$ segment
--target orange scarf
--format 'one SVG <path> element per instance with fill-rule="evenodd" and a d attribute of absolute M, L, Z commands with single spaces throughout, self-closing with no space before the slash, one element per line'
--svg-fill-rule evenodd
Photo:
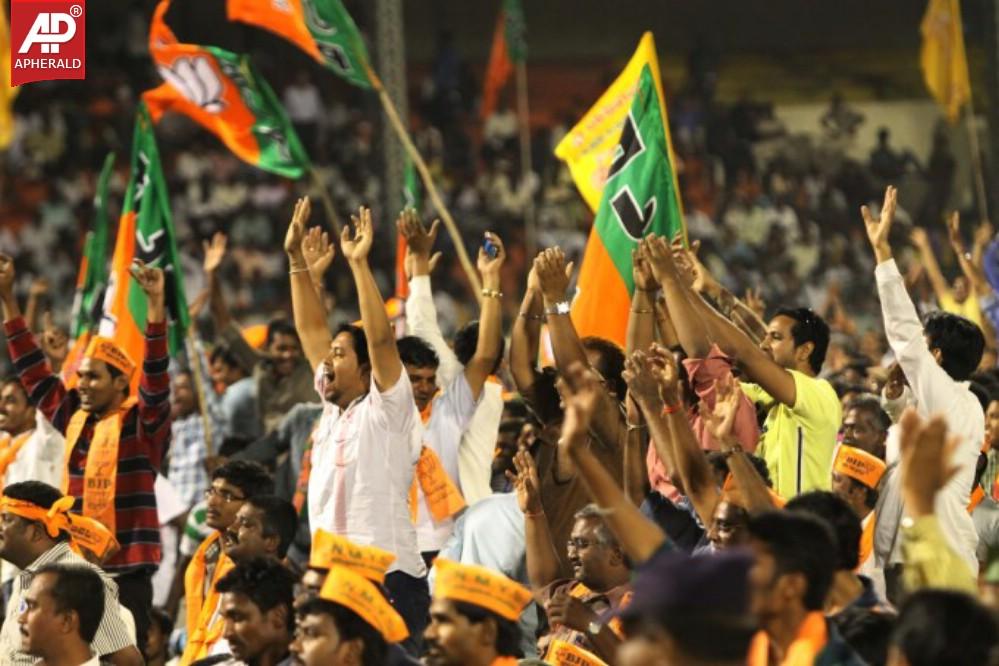
<path fill-rule="evenodd" d="M 492 661 L 490 666 L 516 666 L 519 662 L 518 658 L 506 656 L 502 656 L 498 657 Z"/>
<path fill-rule="evenodd" d="M 20 450 L 27 442 L 34 433 L 34 428 L 13 438 L 9 435 L 5 434 L 0 450 L 0 493 L 5 483 L 5 476 L 8 468 L 16 459 Z"/>
<path fill-rule="evenodd" d="M 415 524 L 418 518 L 418 488 L 423 491 L 433 520 L 439 522 L 451 517 L 467 506 L 460 491 L 448 474 L 436 453 L 429 447 L 423 446 L 417 463 L 413 481 L 410 488 L 409 503 L 411 521 Z M 421 414 L 421 418 L 424 425 L 428 423 L 432 414 L 432 400 Z"/>
<path fill-rule="evenodd" d="M 822 613 L 816 611 L 808 614 L 800 626 L 796 637 L 789 647 L 786 656 L 779 662 L 779 666 L 813 666 L 815 660 L 824 648 L 828 640 L 828 632 L 825 618 Z M 748 666 L 770 666 L 770 638 L 764 631 L 759 631 L 753 639 L 750 648 L 747 662 Z"/>
<path fill-rule="evenodd" d="M 124 401 L 116 412 L 109 413 L 96 423 L 87 456 L 84 472 L 83 497 L 83 515 L 97 520 L 106 526 L 114 534 L 116 530 L 115 509 L 114 504 L 118 458 L 119 440 L 125 415 L 138 401 L 133 397 Z M 68 467 L 72 453 L 91 413 L 79 409 L 71 418 L 66 431 L 66 443 L 65 454 L 66 472 L 64 476 L 62 490 L 64 494 L 68 492 L 69 482 Z"/>
<path fill-rule="evenodd" d="M 221 636 L 223 625 L 221 618 L 214 618 L 220 601 L 220 595 L 215 589 L 218 581 L 236 565 L 221 551 L 206 595 L 205 590 L 206 565 L 205 556 L 208 548 L 221 538 L 221 532 L 216 531 L 201 544 L 192 559 L 185 573 L 185 591 L 187 611 L 187 642 L 181 661 L 181 666 L 187 666 L 197 660 L 206 657 L 208 651 Z"/>
<path fill-rule="evenodd" d="M 864 564 L 871 555 L 873 550 L 875 528 L 876 520 L 875 513 L 872 511 L 864 520 L 862 524 L 863 528 L 862 535 L 860 542 L 858 568 Z"/>

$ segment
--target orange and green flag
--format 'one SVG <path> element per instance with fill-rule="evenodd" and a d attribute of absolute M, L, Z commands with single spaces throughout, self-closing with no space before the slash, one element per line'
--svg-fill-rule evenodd
<path fill-rule="evenodd" d="M 5 149 L 13 139 L 14 129 L 13 102 L 19 91 L 20 87 L 10 87 L 10 56 L 11 52 L 10 45 L 10 34 L 6 11 L 4 5 L 0 3 L 0 150 Z"/>
<path fill-rule="evenodd" d="M 184 337 L 190 322 L 174 228 L 168 201 L 168 193 L 149 114 L 144 104 L 140 104 L 133 138 L 130 179 L 125 194 L 111 266 L 109 283 L 104 302 L 104 312 L 99 331 L 102 336 L 110 337 L 138 363 L 143 357 L 147 307 L 146 295 L 130 275 L 130 269 L 136 260 L 161 268 L 165 274 L 165 289 L 169 348 L 172 356 L 184 348 Z M 140 372 L 136 373 L 132 383 L 137 385 Z"/>
<path fill-rule="evenodd" d="M 651 233 L 671 239 L 685 236 L 683 217 L 665 120 L 665 111 L 651 68 L 646 65 L 641 69 L 638 84 L 609 166 L 599 208 L 590 234 L 579 275 L 577 294 L 572 306 L 573 321 L 580 335 L 594 335 L 624 344 L 630 303 L 634 288 L 632 269 L 632 252 L 640 239 Z"/>
<path fill-rule="evenodd" d="M 229 19 L 254 25 L 272 32 L 295 44 L 318 62 L 353 84 L 366 89 L 376 87 L 377 80 L 372 71 L 366 47 L 357 27 L 341 0 L 227 0 L 227 15 Z"/>
<path fill-rule="evenodd" d="M 480 118 L 485 119 L 495 110 L 500 92 L 505 86 L 514 70 L 514 64 L 526 60 L 527 50 L 525 37 L 526 25 L 520 0 L 503 0 L 497 20 L 488 64 L 486 70 L 482 101 L 480 109 Z"/>
<path fill-rule="evenodd" d="M 923 40 L 921 51 L 921 67 L 926 85 L 932 95 L 944 109 L 948 119 L 952 124 L 957 120 L 962 106 L 971 100 L 971 89 L 963 33 L 960 0 L 930 0 L 920 28 Z"/>
<path fill-rule="evenodd" d="M 213 133 L 234 153 L 243 160 L 266 171 L 290 178 L 300 178 L 309 168 L 309 160 L 284 110 L 270 86 L 254 69 L 246 55 L 239 55 L 216 47 L 179 43 L 163 19 L 169 4 L 168 0 L 162 0 L 155 11 L 150 31 L 150 51 L 160 74 L 166 82 L 142 95 L 152 119 L 157 122 L 166 111 L 174 111 L 188 116 Z"/>

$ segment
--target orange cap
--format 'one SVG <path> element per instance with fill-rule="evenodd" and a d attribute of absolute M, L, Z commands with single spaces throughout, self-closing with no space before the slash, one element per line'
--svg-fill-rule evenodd
<path fill-rule="evenodd" d="M 357 572 L 344 566 L 333 565 L 319 594 L 320 598 L 343 606 L 353 611 L 384 637 L 387 642 L 396 643 L 406 639 L 409 633 L 404 621 L 373 583 Z"/>
<path fill-rule="evenodd" d="M 111 339 L 104 337 L 96 337 L 91 339 L 85 353 L 86 357 L 101 361 L 121 371 L 130 380 L 136 368 L 135 362 Z"/>
<path fill-rule="evenodd" d="M 523 609 L 531 599 L 531 593 L 526 588 L 503 575 L 485 567 L 462 564 L 439 558 L 435 561 L 436 575 L 434 586 L 434 597 L 468 603 L 481 607 L 511 621 L 517 621 Z"/>
<path fill-rule="evenodd" d="M 318 569 L 329 569 L 337 565 L 346 567 L 370 580 L 380 584 L 384 583 L 387 570 L 396 559 L 394 554 L 376 547 L 356 544 L 342 537 L 318 528 L 312 540 L 309 566 Z"/>
<path fill-rule="evenodd" d="M 872 489 L 876 488 L 886 469 L 886 463 L 873 455 L 858 448 L 845 445 L 840 445 L 837 450 L 833 465 L 833 471 L 847 476 Z"/>

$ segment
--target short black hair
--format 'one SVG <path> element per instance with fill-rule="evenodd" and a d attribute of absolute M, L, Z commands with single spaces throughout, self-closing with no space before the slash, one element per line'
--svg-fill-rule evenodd
<path fill-rule="evenodd" d="M 343 323 L 339 325 L 334 333 L 334 338 L 341 333 L 346 333 L 351 336 L 354 350 L 358 360 L 358 366 L 370 366 L 370 360 L 366 337 L 366 334 L 360 326 L 348 323 Z"/>
<path fill-rule="evenodd" d="M 212 473 L 212 481 L 222 479 L 235 486 L 248 498 L 272 494 L 274 490 L 274 482 L 268 470 L 258 462 L 241 460 L 230 460 L 219 467 Z"/>
<path fill-rule="evenodd" d="M 49 592 L 55 603 L 56 610 L 60 613 L 75 612 L 78 618 L 80 638 L 87 643 L 92 643 L 103 618 L 105 609 L 104 601 L 105 595 L 104 584 L 100 576 L 93 568 L 83 565 L 57 564 L 53 563 L 43 566 L 35 572 L 35 576 L 51 573 L 56 579 Z"/>
<path fill-rule="evenodd" d="M 298 615 L 303 616 L 324 614 L 330 616 L 336 627 L 342 641 L 360 639 L 363 645 L 363 651 L 361 657 L 361 666 L 381 666 L 387 662 L 388 645 L 381 633 L 369 624 L 354 611 L 340 604 L 314 597 L 310 599 L 298 608 Z"/>
<path fill-rule="evenodd" d="M 581 339 L 581 344 L 586 351 L 598 353 L 598 357 L 593 369 L 597 371 L 605 382 L 607 390 L 615 394 L 617 400 L 623 402 L 627 392 L 627 385 L 622 376 L 625 360 L 624 350 L 615 342 L 599 337 L 589 336 Z"/>
<path fill-rule="evenodd" d="M 542 426 L 548 426 L 560 423 L 563 417 L 563 411 L 560 405 L 561 401 L 556 387 L 557 373 L 553 367 L 545 367 L 535 376 L 535 380 L 525 395 L 526 404 L 533 415 Z"/>
<path fill-rule="evenodd" d="M 820 372 L 824 363 L 830 340 L 830 329 L 824 319 L 809 308 L 796 308 L 782 307 L 775 313 L 774 317 L 781 316 L 789 317 L 795 321 L 791 331 L 795 347 L 811 342 L 814 346 L 813 350 L 809 357 L 809 365 L 816 374 Z"/>
<path fill-rule="evenodd" d="M 727 476 L 730 472 L 728 464 L 728 457 L 726 453 L 721 451 L 708 451 L 706 454 L 707 461 L 712 468 L 722 476 Z M 769 468 L 765 460 L 760 456 L 754 454 L 744 453 L 745 456 L 762 479 L 768 488 L 772 488 L 773 484 Z"/>
<path fill-rule="evenodd" d="M 750 517 L 747 525 L 750 538 L 763 543 L 774 557 L 778 575 L 797 573 L 803 574 L 806 580 L 806 589 L 802 602 L 806 610 L 817 611 L 822 609 L 836 569 L 839 558 L 835 536 L 830 527 L 818 518 L 798 512 L 782 511 L 769 511 Z"/>
<path fill-rule="evenodd" d="M 453 342 L 453 350 L 457 358 L 462 365 L 467 365 L 474 355 L 478 344 L 479 320 L 472 320 L 456 332 Z M 505 339 L 500 335 L 498 355 L 490 374 L 496 374 L 501 364 L 505 354 Z"/>
<path fill-rule="evenodd" d="M 979 666 L 992 663 L 999 640 L 999 627 L 991 611 L 973 597 L 963 593 L 939 589 L 924 589 L 911 595 L 901 608 L 891 640 L 892 644 L 898 648 L 911 666 Z"/>
<path fill-rule="evenodd" d="M 242 370 L 242 367 L 229 346 L 225 344 L 217 344 L 212 350 L 210 357 L 210 362 L 214 363 L 218 360 L 220 360 L 228 366 L 238 368 Z"/>
<path fill-rule="evenodd" d="M 229 593 L 240 594 L 248 598 L 263 614 L 278 606 L 283 606 L 287 609 L 288 627 L 289 631 L 293 631 L 295 615 L 293 611 L 294 589 L 297 579 L 293 573 L 276 559 L 265 557 L 258 557 L 238 564 L 216 583 L 216 590 L 220 593 Z"/>
<path fill-rule="evenodd" d="M 685 655 L 709 663 L 743 661 L 759 628 L 752 618 L 735 616 L 725 613 L 683 609 L 683 611 L 669 611 L 625 621 L 624 630 L 629 637 L 637 635 L 647 628 L 654 635 L 657 629 L 667 633 Z"/>
<path fill-rule="evenodd" d="M 857 654 L 864 662 L 874 666 L 884 666 L 887 662 L 891 635 L 895 622 L 895 614 L 852 605 L 828 618 L 835 625 L 843 639 Z"/>
<path fill-rule="evenodd" d="M 984 351 L 985 341 L 982 331 L 976 324 L 965 318 L 949 312 L 936 311 L 927 316 L 924 325 L 924 333 L 927 337 L 930 350 L 940 349 L 942 357 L 940 365 L 954 381 L 965 381 L 974 373 L 980 362 Z"/>
<path fill-rule="evenodd" d="M 431 368 L 435 369 L 439 366 L 440 360 L 438 355 L 431 345 L 421 338 L 414 335 L 409 335 L 398 339 L 396 343 L 400 358 L 404 365 L 420 368 Z"/>
<path fill-rule="evenodd" d="M 453 601 L 456 611 L 467 618 L 470 623 L 477 624 L 492 618 L 497 626 L 495 649 L 499 656 L 507 656 L 519 658 L 524 657 L 520 645 L 521 634 L 518 624 L 480 606 L 465 602 Z"/>
<path fill-rule="evenodd" d="M 854 571 L 859 566 L 859 550 L 862 533 L 861 521 L 855 512 L 845 500 L 829 491 L 810 491 L 797 496 L 790 500 L 785 508 L 790 511 L 796 511 L 813 515 L 824 521 L 835 533 L 838 546 L 838 570 Z"/>
<path fill-rule="evenodd" d="M 3 495 L 10 498 L 29 502 L 45 509 L 49 509 L 64 496 L 57 488 L 45 483 L 33 480 L 14 483 L 3 488 Z M 69 533 L 65 530 L 61 530 L 55 540 L 56 542 L 69 540 Z"/>
<path fill-rule="evenodd" d="M 877 425 L 883 432 L 887 432 L 892 424 L 891 418 L 883 408 L 878 398 L 870 395 L 862 395 L 851 400 L 847 403 L 843 411 L 844 413 L 850 410 L 864 411 L 871 415 L 874 419 Z"/>
<path fill-rule="evenodd" d="M 272 495 L 257 495 L 248 499 L 247 503 L 263 513 L 263 527 L 262 532 L 264 537 L 278 536 L 279 540 L 277 556 L 284 559 L 295 536 L 298 525 L 297 511 L 292 503 L 280 497 Z"/>
<path fill-rule="evenodd" d="M 156 625 L 162 634 L 168 639 L 173 629 L 174 623 L 170 616 L 164 609 L 155 606 L 149 609 L 149 614 L 152 625 Z"/>
<path fill-rule="evenodd" d="M 292 322 L 285 318 L 277 318 L 268 322 L 265 340 L 265 345 L 271 345 L 275 336 L 280 335 L 291 336 L 300 344 L 300 339 L 297 331 Z"/>

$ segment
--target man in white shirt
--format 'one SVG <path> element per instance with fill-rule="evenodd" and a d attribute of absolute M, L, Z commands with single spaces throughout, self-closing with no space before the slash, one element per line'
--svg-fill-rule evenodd
<path fill-rule="evenodd" d="M 978 366 L 984 347 L 984 337 L 980 328 L 965 318 L 949 313 L 932 313 L 923 325 L 905 288 L 904 280 L 893 258 L 889 237 L 896 205 L 897 190 L 888 186 L 879 219 L 875 218 L 865 205 L 862 210 L 867 233 L 877 261 L 875 273 L 888 341 L 912 392 L 919 413 L 924 419 L 939 414 L 945 418 L 949 433 L 959 438 L 952 460 L 957 469 L 946 486 L 936 497 L 935 513 L 950 544 L 975 573 L 978 569 L 976 550 L 978 537 L 967 509 L 980 449 L 984 440 L 984 416 L 981 404 L 969 388 L 968 379 Z"/>
<path fill-rule="evenodd" d="M 104 586 L 98 573 L 86 567 L 60 564 L 50 564 L 38 570 L 25 594 L 21 612 L 17 619 L 21 634 L 21 647 L 25 653 L 42 659 L 45 664 L 72 666 L 98 666 L 99 656 L 92 656 L 90 644 L 94 639 L 104 611 Z"/>
<path fill-rule="evenodd" d="M 490 482 L 492 460 L 503 410 L 502 385 L 489 377 L 496 373 L 503 356 L 500 270 L 506 256 L 502 243 L 493 233 L 485 236 L 495 249 L 496 257 L 480 249 L 478 265 L 483 285 L 483 296 L 479 321 L 470 322 L 455 337 L 453 350 L 449 347 L 440 330 L 430 282 L 430 256 L 439 228 L 438 221 L 427 232 L 414 211 L 406 210 L 400 215 L 397 225 L 407 244 L 407 266 L 411 269 L 410 292 L 406 304 L 407 331 L 431 344 L 439 359 L 436 378 L 446 394 L 462 374 L 476 404 L 474 414 L 463 430 L 457 450 L 457 476 L 452 477 L 459 487 L 468 506 L 491 494 Z M 441 457 L 447 468 L 450 464 Z"/>
<path fill-rule="evenodd" d="M 0 476 L 4 486 L 23 481 L 34 480 L 58 487 L 61 483 L 64 471 L 65 439 L 28 401 L 27 396 L 17 377 L 11 377 L 0 382 Z"/>
<path fill-rule="evenodd" d="M 411 636 L 407 649 L 415 653 L 428 617 L 429 603 L 425 564 L 421 557 L 408 503 L 416 463 L 420 455 L 422 426 L 414 403 L 413 390 L 399 355 L 391 325 L 367 259 L 374 238 L 370 210 L 362 208 L 354 218 L 354 231 L 344 230 L 340 247 L 351 269 L 359 299 L 362 327 L 344 325 L 332 336 L 327 325 L 325 311 L 312 282 L 301 246 L 310 209 L 308 198 L 298 201 L 284 243 L 289 257 L 294 322 L 307 357 L 316 374 L 316 386 L 323 402 L 323 412 L 314 434 L 308 490 L 308 507 L 311 531 L 321 528 L 362 545 L 373 545 L 397 555 L 384 581 L 396 610 L 405 619 Z"/>

